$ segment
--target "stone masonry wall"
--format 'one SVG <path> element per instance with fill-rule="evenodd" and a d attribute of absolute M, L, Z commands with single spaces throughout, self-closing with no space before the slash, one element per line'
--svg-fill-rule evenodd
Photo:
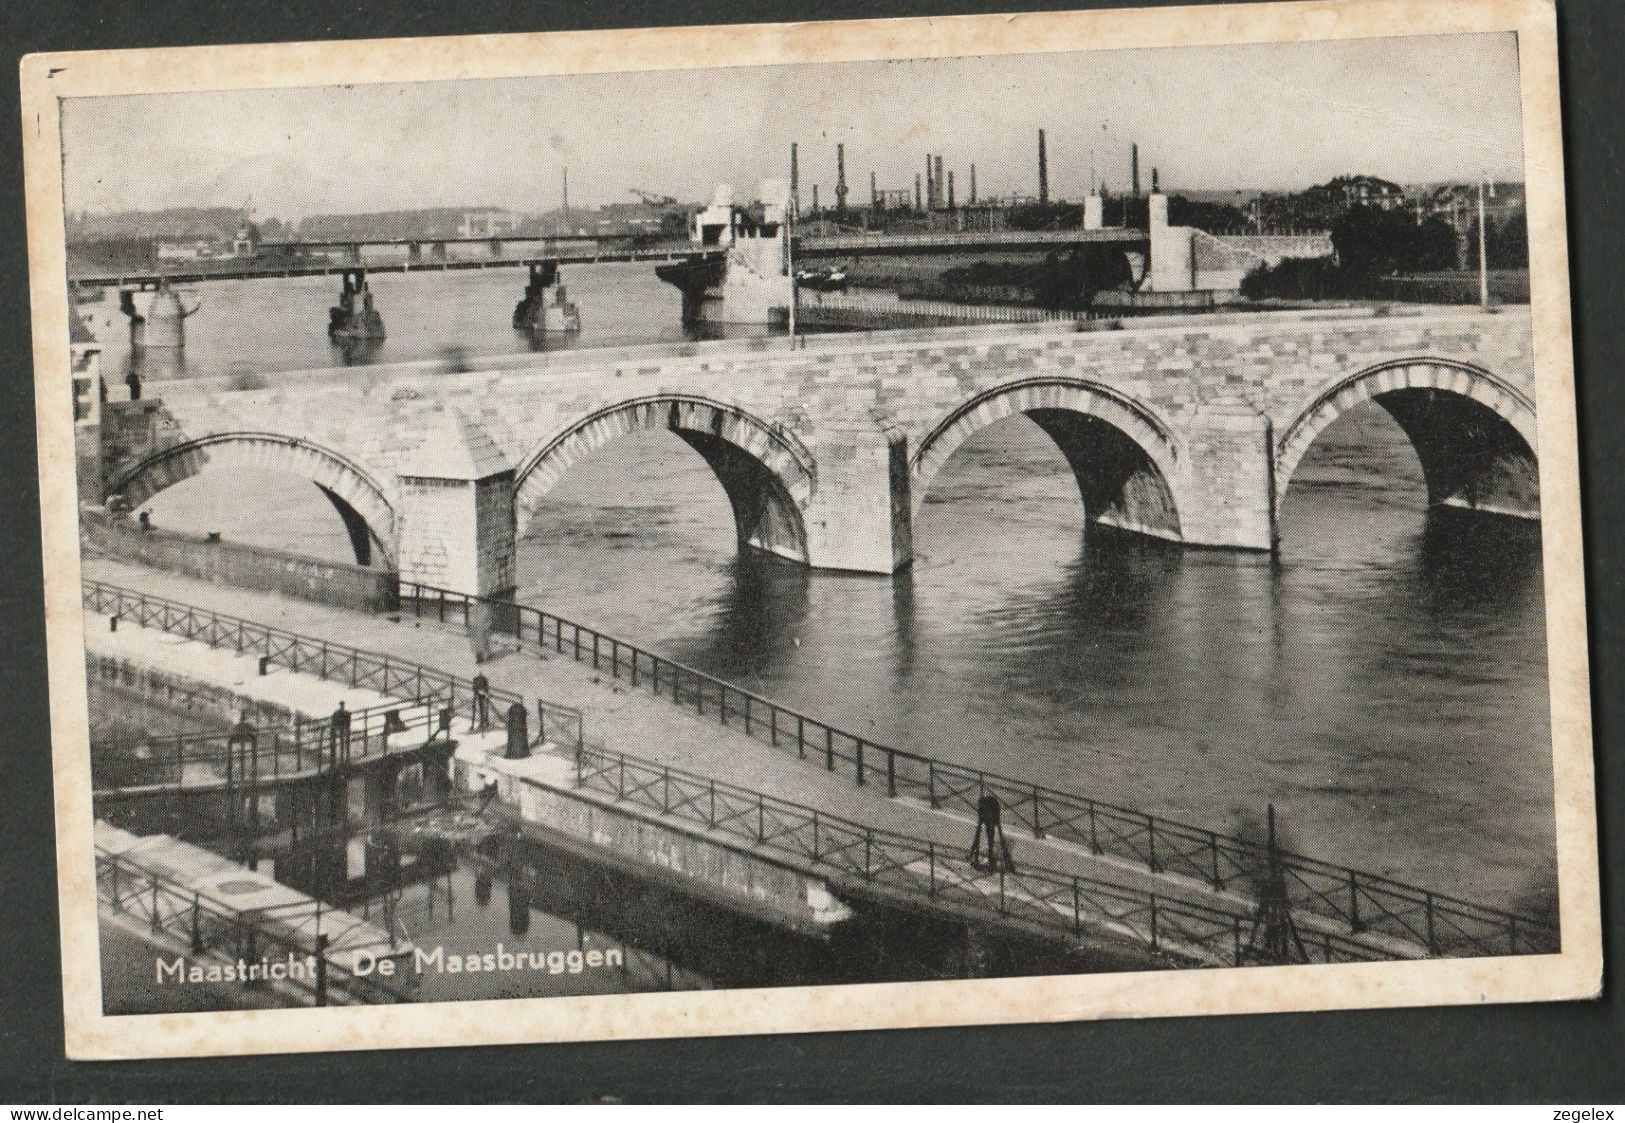
<path fill-rule="evenodd" d="M 1063 379 L 1104 385 L 1136 404 L 1173 436 L 1186 479 L 1171 482 L 1187 541 L 1220 546 L 1268 542 L 1256 529 L 1271 518 L 1269 488 L 1256 485 L 1267 471 L 1265 431 L 1278 441 L 1323 392 L 1361 371 L 1400 359 L 1426 357 L 1473 363 L 1532 397 L 1533 369 L 1528 309 L 1422 308 L 1377 315 L 1361 309 L 1168 317 L 1107 331 L 1019 325 L 808 338 L 794 351 L 781 338 L 527 356 L 521 365 L 455 374 L 416 369 L 280 375 L 264 390 L 232 391 L 223 380 L 192 380 L 155 386 L 188 435 L 253 430 L 295 433 L 340 453 L 396 487 L 395 464 L 418 443 L 432 413 L 453 407 L 489 433 L 509 462 L 522 467 L 545 444 L 607 406 L 662 395 L 699 396 L 728 404 L 799 439 L 816 463 L 818 480 L 804 504 L 804 518 L 826 524 L 826 547 L 841 533 L 870 539 L 839 550 L 873 559 L 899 556 L 903 535 L 895 520 L 834 513 L 847 498 L 861 506 L 890 490 L 890 454 L 884 455 L 851 419 L 867 416 L 903 439 L 911 459 L 936 426 L 970 398 L 1026 379 Z M 1244 446 L 1256 449 L 1260 462 L 1243 468 Z M 1253 430 L 1243 439 L 1237 418 L 1251 415 Z M 917 498 L 931 482 L 916 476 L 910 481 Z"/>

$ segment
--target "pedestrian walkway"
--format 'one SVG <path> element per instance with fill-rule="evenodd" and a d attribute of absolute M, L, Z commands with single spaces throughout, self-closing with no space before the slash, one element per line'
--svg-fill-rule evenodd
<path fill-rule="evenodd" d="M 111 559 L 85 557 L 85 577 L 331 641 L 383 652 L 465 677 L 483 670 L 494 687 L 581 710 L 588 742 L 688 772 L 723 778 L 733 784 L 952 850 L 968 854 L 976 828 L 975 818 L 906 799 L 888 799 L 884 787 L 854 785 L 843 775 L 826 771 L 820 760 L 802 759 L 619 682 L 565 655 L 516 649 L 512 641 L 494 637 L 495 655 L 477 668 L 467 636 L 429 621 L 362 614 L 267 593 L 242 590 Z M 1128 889 L 1249 915 L 1254 902 L 1235 892 L 1218 892 L 1198 880 L 1162 874 L 1052 838 L 1034 839 L 1007 823 L 1011 857 L 1017 867 L 1039 867 L 1060 873 L 1112 882 Z M 1393 957 L 1421 957 L 1423 948 L 1370 932 L 1361 938 Z M 1347 936 L 1347 928 L 1327 918 L 1301 914 L 1296 919 L 1306 934 L 1326 932 Z"/>

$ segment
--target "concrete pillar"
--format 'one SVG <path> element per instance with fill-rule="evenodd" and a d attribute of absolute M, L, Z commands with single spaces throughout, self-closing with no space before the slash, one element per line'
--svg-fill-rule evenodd
<path fill-rule="evenodd" d="M 803 514 L 809 564 L 816 568 L 890 575 L 912 560 L 911 513 L 907 440 L 902 430 L 883 416 L 860 414 L 823 422 L 810 448 L 818 466 L 817 484 Z"/>
<path fill-rule="evenodd" d="M 101 351 L 92 338 L 74 339 L 70 346 L 71 387 L 75 422 L 76 475 L 79 501 L 99 505 L 104 497 L 101 424 L 103 384 Z M 74 323 L 75 335 L 82 331 L 87 338 L 88 331 L 76 317 Z"/>
<path fill-rule="evenodd" d="M 401 579 L 472 595 L 501 596 L 511 594 L 515 585 L 516 529 L 513 468 L 484 430 L 454 410 L 431 415 L 423 429 L 423 443 L 403 456 L 399 466 L 401 539 L 398 554 Z"/>
<path fill-rule="evenodd" d="M 1103 201 L 1100 195 L 1092 193 L 1086 197 L 1084 204 L 1083 229 L 1088 230 L 1098 230 L 1103 228 Z"/>
<path fill-rule="evenodd" d="M 1148 213 L 1150 229 L 1154 230 L 1160 227 L 1167 228 L 1169 223 L 1168 200 L 1167 196 L 1160 193 L 1155 193 L 1148 198 Z"/>
<path fill-rule="evenodd" d="M 1175 494 L 1184 542 L 1201 546 L 1269 550 L 1275 545 L 1275 497 L 1274 490 L 1273 435 L 1270 420 L 1243 400 L 1203 404 L 1192 419 L 1188 439 L 1189 460 Z"/>
<path fill-rule="evenodd" d="M 1159 292 L 1192 291 L 1195 287 L 1195 233 L 1194 228 L 1168 225 L 1168 196 L 1158 193 L 1150 196 L 1148 200 L 1150 259 L 1148 289 Z"/>

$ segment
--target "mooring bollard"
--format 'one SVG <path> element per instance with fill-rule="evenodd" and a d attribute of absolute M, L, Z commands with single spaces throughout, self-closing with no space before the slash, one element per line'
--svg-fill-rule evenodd
<path fill-rule="evenodd" d="M 530 754 L 527 732 L 527 711 L 522 702 L 515 702 L 510 705 L 507 716 L 507 742 L 504 756 L 508 759 L 526 759 Z"/>
<path fill-rule="evenodd" d="M 110 632 L 116 632 L 118 627 L 119 619 L 119 615 L 115 614 L 109 617 L 109 628 Z"/>

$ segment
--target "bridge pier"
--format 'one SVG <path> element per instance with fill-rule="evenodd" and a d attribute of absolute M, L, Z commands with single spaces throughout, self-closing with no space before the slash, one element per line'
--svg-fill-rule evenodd
<path fill-rule="evenodd" d="M 821 427 L 819 438 L 811 446 L 818 463 L 817 485 L 806 504 L 804 515 L 807 561 L 812 568 L 889 575 L 912 561 L 910 470 L 906 435 L 889 418 L 878 414 L 836 418 Z"/>
<path fill-rule="evenodd" d="M 339 303 L 329 309 L 328 336 L 337 343 L 378 341 L 386 338 L 386 331 L 380 315 L 374 306 L 364 268 L 343 273 Z"/>
<path fill-rule="evenodd" d="M 1181 541 L 1194 546 L 1270 551 L 1276 546 L 1277 498 L 1274 485 L 1273 432 L 1271 420 L 1243 401 L 1204 404 L 1197 412 L 1187 440 L 1188 459 L 1178 488 Z"/>
<path fill-rule="evenodd" d="M 421 444 L 404 456 L 397 471 L 400 485 L 400 545 L 398 554 L 400 579 L 476 596 L 508 596 L 515 588 L 516 531 L 514 469 L 486 432 L 454 410 L 436 412 L 423 419 Z"/>
<path fill-rule="evenodd" d="M 579 308 L 567 299 L 565 289 L 560 280 L 556 261 L 530 263 L 527 284 L 523 297 L 514 309 L 513 324 L 515 329 L 527 332 L 534 336 L 541 336 L 551 329 L 570 335 L 580 331 Z"/>
<path fill-rule="evenodd" d="M 185 309 L 179 295 L 165 281 L 159 280 L 144 311 L 137 307 L 135 293 L 127 289 L 120 292 L 120 309 L 130 320 L 130 341 L 133 352 L 170 351 L 178 353 L 184 349 L 184 320 L 197 311 L 197 306 L 190 310 Z"/>

